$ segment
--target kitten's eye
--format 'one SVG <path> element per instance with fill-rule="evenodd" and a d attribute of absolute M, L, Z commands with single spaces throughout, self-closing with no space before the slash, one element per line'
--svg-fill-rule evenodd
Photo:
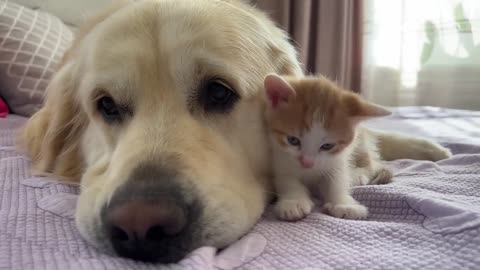
<path fill-rule="evenodd" d="M 320 151 L 328 151 L 334 148 L 335 146 L 335 144 L 331 143 L 327 143 L 325 144 L 324 144 L 320 147 Z"/>
<path fill-rule="evenodd" d="M 111 97 L 107 96 L 103 96 L 97 100 L 97 110 L 99 111 L 106 122 L 110 123 L 122 120 L 122 116 L 120 110 L 115 102 Z"/>
<path fill-rule="evenodd" d="M 287 140 L 290 145 L 296 146 L 300 146 L 301 144 L 300 140 L 296 137 L 292 136 L 287 136 Z"/>

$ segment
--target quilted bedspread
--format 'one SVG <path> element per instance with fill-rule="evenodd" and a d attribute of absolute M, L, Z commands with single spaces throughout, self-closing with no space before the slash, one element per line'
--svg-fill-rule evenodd
<path fill-rule="evenodd" d="M 424 107 L 420 108 L 400 108 L 392 117 L 370 124 L 383 129 L 395 130 L 437 138 L 455 154 L 452 158 L 435 163 L 426 161 L 399 160 L 389 163 L 394 172 L 394 182 L 388 185 L 355 187 L 353 196 L 370 208 L 369 219 L 361 221 L 342 220 L 325 215 L 318 210 L 302 221 L 293 223 L 276 221 L 269 208 L 255 227 L 244 237 L 221 252 L 212 247 L 200 247 L 178 264 L 172 265 L 146 264 L 104 254 L 85 243 L 77 232 L 73 219 L 78 191 L 76 187 L 57 183 L 51 179 L 32 176 L 29 170 L 30 160 L 16 151 L 14 144 L 14 132 L 26 119 L 13 115 L 0 120 L 0 269 L 227 269 L 480 269 L 480 113 Z"/>

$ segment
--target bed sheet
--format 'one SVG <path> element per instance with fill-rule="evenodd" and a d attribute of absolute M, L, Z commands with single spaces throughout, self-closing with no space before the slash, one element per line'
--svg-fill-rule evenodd
<path fill-rule="evenodd" d="M 452 158 L 437 162 L 401 160 L 388 163 L 394 172 L 394 182 L 388 185 L 356 187 L 353 192 L 354 197 L 370 209 L 368 220 L 356 221 L 338 219 L 323 214 L 317 209 L 303 221 L 293 223 L 276 221 L 270 209 L 266 210 L 262 218 L 250 232 L 228 248 L 219 252 L 213 247 L 203 247 L 196 250 L 178 264 L 166 265 L 146 264 L 104 254 L 96 250 L 83 241 L 76 230 L 73 218 L 78 191 L 77 187 L 56 183 L 55 179 L 36 177 L 30 174 L 30 160 L 17 151 L 14 145 L 15 131 L 25 122 L 24 118 L 12 115 L 0 120 L 0 269 L 221 269 L 480 269 L 480 112 L 450 110 L 428 107 L 408 107 L 396 109 L 391 117 L 367 124 L 373 127 L 436 138 L 455 154 Z"/>

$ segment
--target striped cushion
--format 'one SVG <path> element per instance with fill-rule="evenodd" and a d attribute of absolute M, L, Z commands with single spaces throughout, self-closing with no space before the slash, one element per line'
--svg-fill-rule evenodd
<path fill-rule="evenodd" d="M 12 112 L 25 116 L 30 116 L 40 108 L 45 90 L 58 62 L 72 40 L 72 31 L 62 23 L 60 19 L 48 13 L 32 10 L 16 4 L 0 1 L 0 95 L 8 104 Z"/>

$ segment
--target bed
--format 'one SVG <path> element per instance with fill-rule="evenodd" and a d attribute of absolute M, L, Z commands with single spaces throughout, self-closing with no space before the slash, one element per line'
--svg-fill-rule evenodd
<path fill-rule="evenodd" d="M 219 252 L 213 247 L 200 247 L 178 264 L 165 266 L 142 263 L 105 254 L 96 250 L 83 241 L 76 230 L 73 218 L 78 188 L 56 182 L 53 178 L 35 177 L 30 172 L 30 160 L 17 151 L 14 145 L 15 132 L 27 119 L 16 115 L 0 118 L 0 269 L 348 269 L 480 269 L 480 112 L 452 110 L 429 107 L 405 107 L 396 109 L 393 116 L 368 124 L 376 128 L 404 132 L 434 138 L 451 149 L 454 154 L 452 158 L 435 163 L 424 161 L 400 160 L 388 163 L 394 172 L 394 182 L 388 185 L 355 187 L 353 194 L 355 198 L 370 208 L 368 220 L 359 221 L 343 220 L 324 215 L 318 208 L 303 221 L 293 223 L 276 221 L 269 208 L 255 227 L 245 236 L 229 247 Z"/>

